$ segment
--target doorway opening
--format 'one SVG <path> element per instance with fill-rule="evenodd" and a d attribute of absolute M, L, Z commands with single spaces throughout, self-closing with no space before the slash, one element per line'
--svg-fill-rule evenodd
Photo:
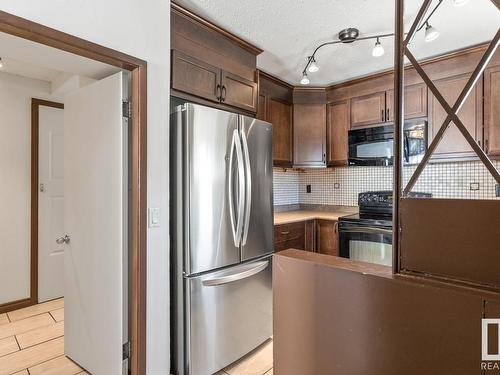
<path fill-rule="evenodd" d="M 145 367 L 145 148 L 146 144 L 145 101 L 145 62 L 22 19 L 0 12 L 0 42 L 3 66 L 0 70 L 0 79 L 6 83 L 0 91 L 5 107 L 2 130 L 5 145 L 0 168 L 11 181 L 10 193 L 3 194 L 5 211 L 1 230 L 4 256 L 2 275 L 12 277 L 4 280 L 0 289 L 0 340 L 14 343 L 6 352 L 0 351 L 0 374 L 37 369 L 58 369 L 70 365 L 93 374 L 140 374 Z"/>

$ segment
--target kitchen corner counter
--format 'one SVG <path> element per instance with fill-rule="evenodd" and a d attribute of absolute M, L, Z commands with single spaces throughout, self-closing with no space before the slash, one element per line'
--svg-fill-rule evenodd
<path fill-rule="evenodd" d="M 353 208 L 352 210 L 327 211 L 317 210 L 299 210 L 279 212 L 274 212 L 274 225 L 278 225 L 304 221 L 319 219 L 320 220 L 328 220 L 337 221 L 340 217 L 349 215 L 357 213 L 357 209 Z"/>

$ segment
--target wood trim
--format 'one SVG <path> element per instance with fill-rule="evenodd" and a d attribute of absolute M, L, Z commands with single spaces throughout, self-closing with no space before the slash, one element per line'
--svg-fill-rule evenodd
<path fill-rule="evenodd" d="M 262 70 L 258 69 L 259 75 L 260 76 L 279 85 L 284 86 L 288 88 L 293 90 L 295 87 L 291 84 L 287 82 L 284 81 L 276 76 L 273 75 Z"/>
<path fill-rule="evenodd" d="M 64 109 L 64 104 L 40 99 L 32 98 L 31 103 L 31 179 L 30 226 L 30 305 L 38 304 L 38 260 L 39 256 L 38 241 L 38 225 L 39 203 L 38 189 L 39 183 L 39 112 L 40 106 L 52 107 L 53 108 Z"/>
<path fill-rule="evenodd" d="M 0 306 L 0 314 L 12 311 L 26 307 L 30 306 L 32 305 L 31 300 L 31 298 L 27 298 L 25 299 L 19 300 L 2 304 Z"/>
<path fill-rule="evenodd" d="M 130 366 L 132 375 L 142 375 L 146 373 L 146 283 L 147 241 L 146 237 L 147 211 L 146 193 L 147 183 L 147 65 L 145 61 L 120 52 L 56 30 L 40 24 L 0 11 L 0 31 L 108 64 L 130 71 L 132 78 L 132 86 L 131 99 L 132 103 L 131 168 L 131 234 L 131 250 L 130 279 L 131 284 L 130 339 L 132 345 Z"/>
<path fill-rule="evenodd" d="M 420 62 L 421 66 L 429 65 L 434 63 L 472 53 L 484 51 L 488 47 L 489 43 L 481 43 L 483 44 L 476 45 L 462 49 L 450 52 L 437 56 L 424 59 Z M 326 90 L 333 90 L 343 88 L 375 79 L 387 76 L 394 74 L 394 68 L 389 68 L 376 73 L 356 78 L 343 82 L 336 84 L 329 85 Z M 405 70 L 414 69 L 412 63 L 407 63 L 404 68 Z"/>
<path fill-rule="evenodd" d="M 204 18 L 196 14 L 185 8 L 173 1 L 171 1 L 171 10 L 181 15 L 194 21 L 207 28 L 211 29 L 227 38 L 236 44 L 248 51 L 256 55 L 258 55 L 264 51 L 262 49 L 244 40 L 232 33 L 225 29 L 218 26 Z"/>

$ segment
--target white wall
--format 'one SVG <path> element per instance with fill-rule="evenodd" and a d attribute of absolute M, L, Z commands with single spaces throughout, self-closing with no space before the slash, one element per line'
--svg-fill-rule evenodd
<path fill-rule="evenodd" d="M 31 79 L 0 72 L 0 222 L 0 304 L 15 301 L 29 297 L 30 293 L 30 188 L 31 180 L 30 176 L 31 164 L 30 158 L 31 152 L 31 97 L 50 99 L 50 86 L 48 82 Z"/>
<path fill-rule="evenodd" d="M 83 1 L 57 0 L 0 0 L 0 10 L 17 15 L 59 30 L 140 58 L 148 62 L 148 206 L 161 208 L 161 227 L 150 229 L 148 233 L 148 255 L 147 356 L 147 375 L 160 375 L 169 373 L 169 347 L 168 343 L 169 315 L 169 298 L 168 277 L 169 263 L 168 224 L 168 135 L 169 89 L 170 9 L 170 2 L 166 0 L 87 0 Z"/>

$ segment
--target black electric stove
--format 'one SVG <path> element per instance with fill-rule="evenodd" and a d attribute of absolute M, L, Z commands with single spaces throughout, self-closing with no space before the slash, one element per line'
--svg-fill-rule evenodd
<path fill-rule="evenodd" d="M 392 219 L 393 197 L 392 191 L 374 191 L 361 193 L 358 196 L 359 213 L 339 218 L 339 256 L 367 262 L 380 264 L 389 266 L 392 265 Z M 432 194 L 424 193 L 410 193 L 409 196 L 415 198 L 429 198 Z"/>

